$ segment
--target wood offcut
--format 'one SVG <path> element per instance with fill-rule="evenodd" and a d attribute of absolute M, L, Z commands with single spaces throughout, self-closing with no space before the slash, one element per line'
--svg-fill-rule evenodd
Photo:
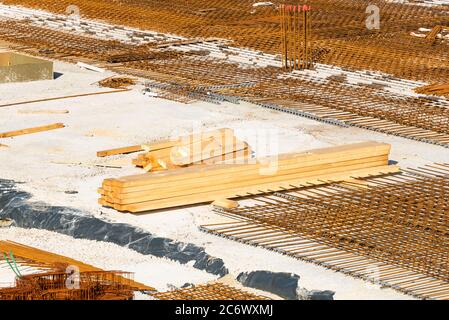
<path fill-rule="evenodd" d="M 6 138 L 30 134 L 47 131 L 63 128 L 65 127 L 65 125 L 61 123 L 56 123 L 54 124 L 48 125 L 30 128 L 13 131 L 6 132 L 2 133 L 0 133 L 0 138 Z"/>

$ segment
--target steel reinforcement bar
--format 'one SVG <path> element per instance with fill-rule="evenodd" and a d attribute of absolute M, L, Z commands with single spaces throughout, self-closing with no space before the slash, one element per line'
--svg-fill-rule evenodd
<path fill-rule="evenodd" d="M 415 31 L 422 27 L 431 28 L 438 24 L 449 25 L 447 10 L 380 1 L 356 0 L 316 0 L 312 2 L 305 0 L 299 4 L 311 5 L 310 17 L 313 22 L 314 51 L 312 55 L 316 62 L 351 68 L 381 71 L 399 77 L 438 82 L 448 78 L 447 62 L 449 54 L 446 45 L 437 43 L 432 46 L 425 40 L 411 36 L 410 32 Z M 102 0 L 3 0 L 4 4 L 22 6 L 41 9 L 60 14 L 67 14 L 70 8 L 77 8 L 82 18 L 102 20 L 115 25 L 127 26 L 164 33 L 175 34 L 190 38 L 205 38 L 212 37 L 230 40 L 237 47 L 249 48 L 271 54 L 277 54 L 281 45 L 281 24 L 278 12 L 279 5 L 289 1 L 272 1 L 273 5 L 254 7 L 252 0 L 190 0 L 186 1 L 172 0 L 163 1 L 153 0 L 129 0 L 118 5 L 114 2 Z M 366 8 L 371 4 L 376 4 L 382 12 L 382 28 L 371 30 L 365 26 Z"/>
<path fill-rule="evenodd" d="M 244 67 L 226 60 L 221 60 L 199 51 L 179 52 L 169 48 L 157 49 L 145 46 L 133 46 L 115 41 L 109 41 L 32 26 L 24 22 L 6 21 L 0 23 L 0 38 L 15 42 L 17 50 L 64 60 L 75 61 L 82 59 L 92 59 L 117 72 L 149 78 L 165 84 L 165 93 L 159 96 L 183 102 L 203 100 L 215 103 L 226 101 L 237 103 L 239 99 L 245 99 L 265 107 L 294 114 L 334 125 L 358 127 L 404 137 L 445 147 L 449 147 L 449 108 L 446 100 L 437 101 L 422 97 L 410 97 L 398 95 L 378 87 L 328 79 L 321 79 L 305 74 L 294 74 L 286 75 L 280 68 L 270 67 Z M 251 83 L 251 86 L 239 86 L 240 83 Z M 108 63 L 118 58 L 121 63 Z M 206 92 L 203 87 L 211 87 Z M 240 54 L 245 58 L 243 50 Z"/>
<path fill-rule="evenodd" d="M 171 291 L 152 294 L 151 296 L 159 300 L 266 300 L 267 298 L 250 293 L 237 288 L 232 287 L 228 285 L 218 282 L 214 283 L 194 286 L 190 288 L 185 288 Z"/>
<path fill-rule="evenodd" d="M 255 199 L 258 204 L 233 209 L 219 210 L 219 213 L 229 218 L 227 222 L 201 226 L 204 231 L 253 245 L 260 246 L 332 269 L 336 270 L 424 299 L 449 299 L 449 258 L 447 251 L 449 244 L 449 164 L 434 164 L 423 167 L 404 170 L 403 174 L 302 189 L 295 192 L 268 194 L 264 197 Z"/>

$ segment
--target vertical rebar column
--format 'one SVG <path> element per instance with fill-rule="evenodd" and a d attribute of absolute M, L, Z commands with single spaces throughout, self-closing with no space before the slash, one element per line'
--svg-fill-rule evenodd
<path fill-rule="evenodd" d="M 279 8 L 280 25 L 281 31 L 281 36 L 280 34 L 281 42 L 281 54 L 282 66 L 285 70 L 287 67 L 286 46 L 286 40 L 285 35 L 286 37 L 285 20 L 285 5 L 281 4 Z"/>
<path fill-rule="evenodd" d="M 304 36 L 305 48 L 305 59 L 306 63 L 304 68 L 307 69 L 313 68 L 312 67 L 313 62 L 312 51 L 311 30 L 312 26 L 311 25 L 311 18 L 310 11 L 311 7 L 305 5 L 303 9 L 305 13 L 304 20 L 305 32 Z"/>
<path fill-rule="evenodd" d="M 311 30 L 310 5 L 287 5 L 281 4 L 279 8 L 281 36 L 281 52 L 282 66 L 285 70 L 294 71 L 292 70 L 310 69 L 312 66 L 312 53 Z"/>
<path fill-rule="evenodd" d="M 303 33 L 304 34 L 300 35 L 303 42 L 302 43 L 302 49 L 301 47 L 303 58 L 303 68 L 307 70 L 308 60 L 308 39 L 307 37 L 308 33 L 307 26 L 308 14 L 307 7 L 305 4 L 303 7 L 303 13 L 302 17 L 303 17 L 302 21 L 303 25 Z"/>
<path fill-rule="evenodd" d="M 288 27 L 289 25 L 288 32 L 288 40 L 289 44 L 288 48 L 289 64 L 289 70 L 292 71 L 294 70 L 294 53 L 293 55 L 294 49 L 294 24 L 292 16 L 292 7 L 294 7 L 290 5 L 289 7 L 288 5 Z"/>
<path fill-rule="evenodd" d="M 298 57 L 299 49 L 298 51 L 299 47 L 300 44 L 298 34 L 299 36 L 299 29 L 298 25 L 299 17 L 299 11 L 297 11 L 297 6 L 293 6 L 293 10 L 292 13 L 294 29 L 293 30 L 293 38 L 294 36 L 293 43 L 294 47 L 293 54 L 293 69 L 296 70 L 300 68 L 298 63 L 299 61 L 299 55 Z M 299 10 L 300 6 L 298 6 Z"/>

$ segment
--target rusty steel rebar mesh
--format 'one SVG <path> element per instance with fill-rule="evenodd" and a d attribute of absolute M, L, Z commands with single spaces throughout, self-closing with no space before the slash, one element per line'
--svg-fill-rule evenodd
<path fill-rule="evenodd" d="M 213 284 L 198 285 L 188 288 L 184 288 L 170 291 L 152 294 L 153 297 L 159 300 L 267 300 L 267 297 L 260 296 L 220 283 L 211 283 Z"/>
<path fill-rule="evenodd" d="M 165 85 L 159 97 L 187 103 L 197 100 L 216 102 L 224 95 L 245 99 L 257 103 L 261 101 L 282 111 L 312 115 L 314 119 L 325 122 L 337 120 L 344 124 L 387 133 L 447 147 L 449 143 L 449 117 L 447 104 L 424 97 L 400 96 L 379 87 L 329 80 L 321 81 L 299 73 L 286 73 L 282 67 L 248 67 L 215 58 L 203 50 L 177 51 L 169 47 L 158 48 L 158 44 L 134 45 L 34 26 L 25 21 L 0 20 L 0 38 L 10 42 L 13 49 L 51 58 L 73 61 L 91 59 L 116 72 L 149 79 Z M 310 54 L 314 63 L 324 63 L 357 70 L 372 70 L 386 72 L 393 76 L 435 83 L 445 83 L 449 77 L 447 44 L 437 42 L 432 45 L 424 39 L 413 37 L 409 33 L 420 28 L 449 24 L 449 17 L 444 8 L 437 10 L 430 8 L 377 1 L 307 1 L 290 1 L 289 4 L 311 6 L 309 22 L 313 20 L 313 47 Z M 222 0 L 206 1 L 195 0 L 181 1 L 170 0 L 166 2 L 131 0 L 118 5 L 102 0 L 73 0 L 52 1 L 23 0 L 20 5 L 63 13 L 68 5 L 78 5 L 83 18 L 100 19 L 112 23 L 177 34 L 193 39 L 220 38 L 231 40 L 230 45 L 258 50 L 267 53 L 278 54 L 282 48 L 282 25 L 279 16 L 279 8 L 285 1 L 275 1 L 274 6 L 252 8 L 253 1 Z M 370 30 L 365 25 L 367 4 L 377 4 L 382 12 L 380 30 Z M 7 0 L 6 4 L 16 4 L 17 0 Z M 230 54 L 224 45 L 222 53 Z M 253 81 L 253 86 L 240 85 Z"/>
<path fill-rule="evenodd" d="M 437 291 L 448 299 L 449 285 L 449 170 L 449 164 L 435 164 L 420 168 L 407 170 L 402 175 L 388 176 L 351 184 L 340 184 L 308 189 L 294 193 L 277 193 L 261 198 L 256 198 L 258 204 L 232 209 L 221 210 L 223 214 L 241 221 L 234 227 L 230 224 L 204 226 L 206 231 L 282 251 L 292 245 L 293 250 L 285 252 L 303 259 L 328 265 L 335 265 L 335 269 L 352 274 L 356 274 L 364 270 L 375 262 L 391 269 L 403 277 L 410 277 L 410 271 L 420 279 L 424 278 L 431 283 L 431 290 L 423 291 L 423 284 L 417 283 L 418 289 L 413 288 L 413 281 L 407 285 L 414 295 L 420 296 Z M 294 235 L 300 236 L 302 240 L 295 240 Z M 391 279 L 392 270 L 385 278 Z M 362 261 L 358 257 L 365 257 Z"/>
<path fill-rule="evenodd" d="M 281 4 L 310 5 L 315 8 L 310 14 L 313 23 L 315 47 L 324 49 L 317 62 L 360 69 L 379 70 L 399 77 L 423 80 L 433 78 L 434 82 L 448 76 L 446 65 L 448 57 L 447 46 L 437 43 L 432 46 L 425 40 L 410 36 L 410 32 L 422 27 L 432 28 L 436 25 L 449 25 L 449 18 L 446 13 L 448 9 L 443 7 L 437 9 L 380 1 L 332 0 L 273 1 L 273 6 L 253 8 L 253 0 L 214 0 L 205 2 L 201 0 L 169 0 L 164 2 L 153 0 L 146 1 L 134 0 L 119 3 L 101 0 L 62 0 L 57 2 L 50 0 L 5 0 L 4 4 L 18 4 L 23 6 L 42 9 L 61 14 L 66 14 L 67 7 L 75 5 L 79 8 L 82 17 L 107 21 L 111 23 L 167 33 L 172 33 L 191 38 L 201 38 L 214 37 L 232 40 L 234 45 L 253 49 L 275 54 L 279 52 L 281 42 L 280 23 L 277 10 Z M 378 6 L 382 15 L 380 29 L 370 30 L 365 26 L 367 6 L 374 4 Z"/>
<path fill-rule="evenodd" d="M 360 85 L 346 85 L 329 81 L 325 83 L 315 83 L 300 78 L 280 80 L 276 83 L 261 82 L 250 88 L 242 88 L 234 89 L 234 94 L 252 98 L 261 97 L 269 97 L 275 100 L 283 100 L 300 101 L 351 113 L 361 116 L 369 116 L 389 120 L 396 123 L 408 126 L 412 126 L 429 130 L 439 133 L 449 134 L 449 109 L 431 100 L 420 97 L 406 97 L 400 98 L 389 93 L 380 94 L 378 88 Z"/>
<path fill-rule="evenodd" d="M 63 271 L 52 271 L 43 273 L 27 275 L 17 278 L 15 286 L 11 288 L 0 288 L 0 300 L 131 300 L 134 296 L 134 292 L 131 286 L 133 273 L 114 271 L 99 271 L 81 272 L 75 276 Z M 128 279 L 127 283 L 124 279 Z"/>
<path fill-rule="evenodd" d="M 156 59 L 124 62 L 122 66 L 134 70 L 139 70 L 151 72 L 148 76 L 159 76 L 162 69 L 180 84 L 175 86 L 174 93 L 178 95 L 190 95 L 198 86 L 235 84 L 256 81 L 256 85 L 249 87 L 238 87 L 217 91 L 221 93 L 256 99 L 261 98 L 268 98 L 282 100 L 302 101 L 354 114 L 354 119 L 361 116 L 385 119 L 402 125 L 417 127 L 447 136 L 441 138 L 443 144 L 449 142 L 449 117 L 448 108 L 439 106 L 437 102 L 420 97 L 411 97 L 397 98 L 376 88 L 371 88 L 367 86 L 342 84 L 335 82 L 319 83 L 309 80 L 304 76 L 299 75 L 294 79 L 279 79 L 280 70 L 272 68 L 243 69 L 234 64 L 219 62 L 211 58 L 193 54 L 187 55 L 178 60 L 180 53 L 176 53 L 169 59 Z M 80 47 L 84 41 L 89 41 L 96 47 L 98 60 L 104 55 L 104 61 L 108 60 L 114 54 L 103 41 L 94 39 L 85 39 L 79 43 L 77 36 L 70 40 L 71 35 L 44 29 L 40 29 L 43 33 L 33 33 L 34 40 L 57 41 L 51 47 L 63 54 Z M 122 51 L 130 50 L 126 45 L 114 43 L 114 46 L 122 47 Z M 20 30 L 21 26 L 14 23 L 11 28 Z M 170 78 L 164 77 L 162 81 L 167 82 Z M 81 49 L 90 52 L 87 47 Z M 435 141 L 441 140 L 437 136 Z"/>

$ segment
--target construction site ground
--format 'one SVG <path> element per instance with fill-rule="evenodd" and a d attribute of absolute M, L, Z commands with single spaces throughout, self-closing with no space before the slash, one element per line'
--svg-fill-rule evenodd
<path fill-rule="evenodd" d="M 311 289 L 336 291 L 335 299 L 406 299 L 411 298 L 391 289 L 382 289 L 357 279 L 260 248 L 256 248 L 203 233 L 198 229 L 199 225 L 220 220 L 207 205 L 159 211 L 151 214 L 132 215 L 101 207 L 97 203 L 96 190 L 105 177 L 116 177 L 143 172 L 131 164 L 132 154 L 97 159 L 96 151 L 148 142 L 162 138 L 181 135 L 195 129 L 213 129 L 225 126 L 235 130 L 236 135 L 253 146 L 257 146 L 257 133 L 270 131 L 277 135 L 279 152 L 303 151 L 315 148 L 369 140 L 384 142 L 392 145 L 391 159 L 403 167 L 424 165 L 430 162 L 443 162 L 449 160 L 449 149 L 439 146 L 352 127 L 337 127 L 301 117 L 267 109 L 245 102 L 239 104 L 198 102 L 189 105 L 142 95 L 141 87 L 137 86 L 130 91 L 5 107 L 0 107 L 0 126 L 3 132 L 61 122 L 67 126 L 62 129 L 1 140 L 7 147 L 0 150 L 0 177 L 22 183 L 17 187 L 33 195 L 31 201 L 41 201 L 51 205 L 76 208 L 112 222 L 128 223 L 160 236 L 205 247 L 207 254 L 223 259 L 231 274 L 236 275 L 243 271 L 266 270 L 295 273 L 301 276 L 300 286 Z M 161 290 L 167 289 L 169 284 L 179 287 L 187 282 L 202 283 L 213 280 L 216 276 L 173 261 L 146 256 L 108 243 L 76 239 L 42 230 L 28 230 L 13 228 L 1 232 L 0 238 L 12 240 L 76 258 L 109 269 L 121 269 L 137 273 L 134 279 Z M 112 72 L 100 73 L 82 69 L 73 64 L 55 62 L 56 80 L 2 85 L 1 104 L 105 91 L 111 89 L 98 87 L 96 82 L 113 74 Z M 33 114 L 21 112 L 25 110 L 67 110 L 69 113 Z M 0 272 L 0 282 L 10 281 L 6 272 L 3 268 Z M 258 157 L 271 152 L 255 149 Z"/>

